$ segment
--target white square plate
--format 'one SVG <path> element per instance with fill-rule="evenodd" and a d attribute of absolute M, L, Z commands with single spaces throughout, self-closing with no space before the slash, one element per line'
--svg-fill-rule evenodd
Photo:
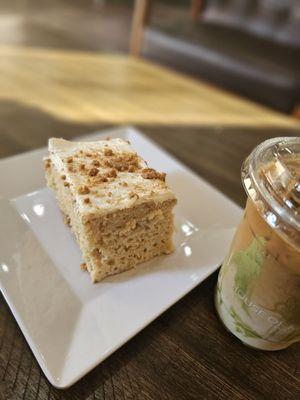
<path fill-rule="evenodd" d="M 43 371 L 53 385 L 60 388 L 68 387 L 92 369 L 218 268 L 229 246 L 235 227 L 241 217 L 241 211 L 236 205 L 136 130 L 126 127 L 86 136 L 83 140 L 95 140 L 106 136 L 127 138 L 151 166 L 167 173 L 168 182 L 179 199 L 175 211 L 176 230 L 175 237 L 176 250 L 172 255 L 159 257 L 131 271 L 109 278 L 98 284 L 92 284 L 88 274 L 80 270 L 81 254 L 72 234 L 64 224 L 53 195 L 45 186 L 41 158 L 47 153 L 46 148 L 6 159 L 0 161 L 0 188 L 1 192 L 0 209 L 0 288 Z"/>

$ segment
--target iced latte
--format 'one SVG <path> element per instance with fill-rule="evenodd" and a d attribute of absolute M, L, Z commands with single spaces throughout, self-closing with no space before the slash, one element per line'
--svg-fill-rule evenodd
<path fill-rule="evenodd" d="M 255 149 L 244 163 L 242 173 L 243 182 L 248 198 L 243 218 L 238 228 L 228 255 L 220 271 L 216 293 L 216 306 L 221 319 L 229 330 L 245 343 L 256 348 L 271 350 L 284 348 L 295 342 L 300 340 L 300 138 L 277 138 L 263 143 Z"/>

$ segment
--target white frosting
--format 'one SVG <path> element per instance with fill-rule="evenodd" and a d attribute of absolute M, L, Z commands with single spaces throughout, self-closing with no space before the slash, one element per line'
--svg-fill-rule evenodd
<path fill-rule="evenodd" d="M 51 138 L 49 142 L 50 159 L 59 173 L 66 176 L 65 182 L 69 183 L 69 189 L 72 193 L 75 200 L 74 206 L 77 207 L 79 212 L 83 214 L 104 214 L 129 207 L 149 201 L 161 202 L 170 199 L 176 199 L 173 193 L 162 180 L 156 179 L 145 179 L 142 175 L 142 169 L 147 167 L 145 161 L 139 157 L 138 160 L 140 168 L 135 172 L 118 172 L 116 178 L 111 178 L 106 182 L 91 186 L 87 183 L 88 175 L 77 172 L 79 164 L 84 164 L 91 169 L 93 159 L 83 154 L 78 156 L 79 151 L 96 153 L 104 159 L 110 159 L 104 155 L 105 149 L 111 149 L 115 155 L 121 155 L 130 153 L 136 155 L 129 143 L 122 139 L 101 140 L 96 142 L 70 142 L 63 139 Z M 91 188 L 91 192 L 86 195 L 78 194 L 78 188 L 85 185 Z M 97 167 L 100 175 L 108 172 L 112 168 L 104 167 Z M 71 165 L 67 163 L 67 158 L 75 156 Z M 75 171 L 71 173 L 68 169 L 70 165 L 74 166 Z M 90 201 L 88 204 L 84 203 L 84 199 L 88 197 Z"/>
<path fill-rule="evenodd" d="M 88 151 L 102 151 L 106 147 L 107 147 L 118 153 L 126 152 L 136 153 L 132 148 L 129 143 L 124 140 L 119 138 L 106 140 L 101 140 L 94 142 L 73 142 L 60 138 L 50 138 L 48 144 L 48 149 L 51 154 L 59 154 L 65 157 L 71 156 L 79 150 Z"/>

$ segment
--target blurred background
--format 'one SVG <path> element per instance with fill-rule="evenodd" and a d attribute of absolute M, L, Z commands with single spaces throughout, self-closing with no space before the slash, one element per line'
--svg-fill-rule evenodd
<path fill-rule="evenodd" d="M 82 0 L 0 0 L 0 135 L 0 156 L 6 156 L 45 144 L 49 135 L 73 136 L 106 126 L 125 124 L 178 127 L 183 126 L 211 127 L 222 129 L 227 126 L 298 126 L 300 113 L 300 0 Z"/>
<path fill-rule="evenodd" d="M 283 112 L 296 114 L 300 97 L 300 2 L 296 0 L 159 0 L 152 1 L 108 0 L 2 0 L 0 4 L 0 44 L 28 46 L 51 49 L 115 52 L 138 54 L 218 85 Z M 136 26 L 133 34 L 131 49 L 129 49 L 129 40 L 134 6 L 141 9 L 136 10 L 141 27 Z M 141 28 L 145 31 L 141 39 Z"/>

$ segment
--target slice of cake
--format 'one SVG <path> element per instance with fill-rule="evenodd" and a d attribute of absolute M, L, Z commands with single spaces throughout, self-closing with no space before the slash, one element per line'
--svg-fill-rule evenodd
<path fill-rule="evenodd" d="M 176 198 L 165 182 L 165 175 L 147 167 L 146 163 L 132 148 L 129 143 L 121 139 L 102 140 L 95 142 L 70 142 L 63 139 L 51 138 L 49 142 L 49 148 L 50 156 L 44 160 L 48 186 L 54 190 L 61 209 L 67 222 L 71 227 L 76 237 L 83 254 L 85 265 L 94 282 L 100 281 L 107 276 L 127 270 L 158 255 L 171 253 L 173 249 L 172 235 L 173 231 L 173 219 L 172 210 L 176 202 Z"/>

